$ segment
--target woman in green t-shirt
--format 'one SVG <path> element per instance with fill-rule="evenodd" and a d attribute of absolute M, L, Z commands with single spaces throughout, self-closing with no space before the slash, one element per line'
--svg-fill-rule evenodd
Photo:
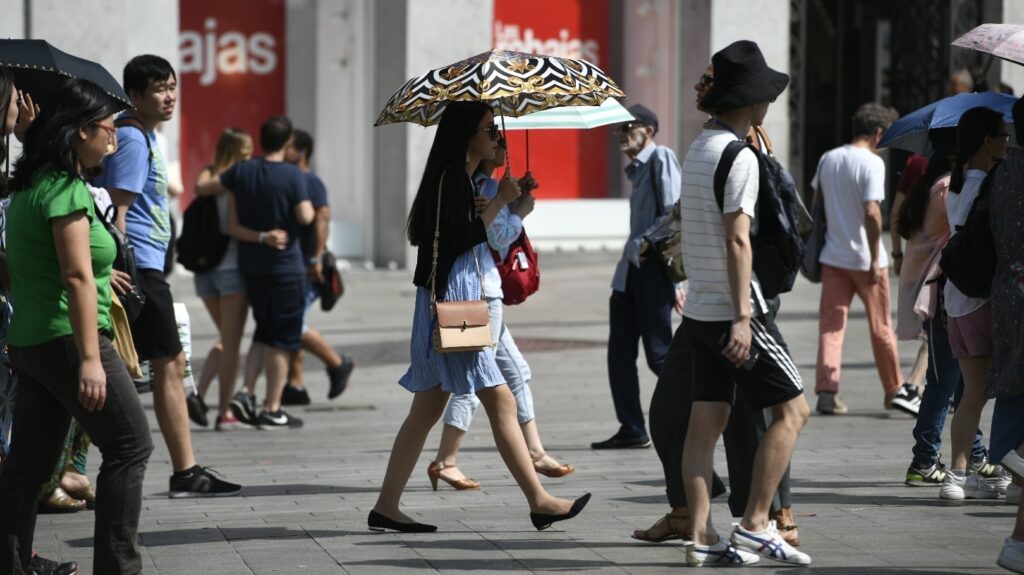
<path fill-rule="evenodd" d="M 14 409 L 11 450 L 0 477 L 0 563 L 10 565 L 16 548 L 22 567 L 28 568 L 38 494 L 57 462 L 73 415 L 101 452 L 103 460 L 97 482 L 94 571 L 101 574 L 141 573 L 141 562 L 136 540 L 145 467 L 153 447 L 147 419 L 127 370 L 111 344 L 110 279 L 116 252 L 115 242 L 97 216 L 94 203 L 82 176 L 116 145 L 113 116 L 120 106 L 98 86 L 85 80 L 67 79 L 59 84 L 25 136 L 23 154 L 15 166 L 6 235 L 12 297 L 19 304 L 8 331 L 9 355 L 18 378 L 18 398 Z"/>

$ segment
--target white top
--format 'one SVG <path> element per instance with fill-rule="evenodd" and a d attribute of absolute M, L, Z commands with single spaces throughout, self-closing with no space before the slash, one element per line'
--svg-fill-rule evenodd
<path fill-rule="evenodd" d="M 979 193 L 981 184 L 987 173 L 981 170 L 971 169 L 965 171 L 963 188 L 959 194 L 949 191 L 946 198 L 947 212 L 951 235 L 956 235 L 957 226 L 961 226 L 966 222 L 972 206 Z M 985 305 L 990 299 L 976 298 L 971 298 L 963 294 L 952 283 L 947 281 L 944 289 L 945 307 L 948 317 L 963 317 Z"/>
<path fill-rule="evenodd" d="M 215 269 L 218 271 L 230 271 L 238 269 L 238 240 L 230 236 L 228 232 L 229 191 L 218 195 L 216 198 L 218 213 L 219 227 L 222 234 L 229 236 L 229 241 L 227 249 L 222 260 Z"/>
<path fill-rule="evenodd" d="M 723 215 L 741 211 L 754 219 L 759 186 L 759 170 L 757 158 L 751 150 L 743 150 L 737 156 L 727 179 L 724 191 L 723 209 L 719 209 L 714 192 L 714 174 L 725 147 L 738 138 L 729 131 L 705 129 L 692 143 L 682 165 L 681 211 L 683 240 L 683 259 L 689 282 L 683 316 L 700 321 L 732 321 L 735 315 L 729 284 L 724 220 Z M 753 290 L 758 300 L 762 300 L 756 278 L 753 277 Z M 762 302 L 752 308 L 756 312 L 765 310 Z"/>
<path fill-rule="evenodd" d="M 868 271 L 871 266 L 871 255 L 865 225 L 865 202 L 882 202 L 885 198 L 885 181 L 886 171 L 884 162 L 878 155 L 867 149 L 848 144 L 825 152 L 820 161 L 811 185 L 823 195 L 827 222 L 825 247 L 821 251 L 820 262 L 835 267 L 850 270 Z M 881 233 L 878 242 L 878 267 L 885 268 L 889 267 L 889 258 L 881 239 Z"/>

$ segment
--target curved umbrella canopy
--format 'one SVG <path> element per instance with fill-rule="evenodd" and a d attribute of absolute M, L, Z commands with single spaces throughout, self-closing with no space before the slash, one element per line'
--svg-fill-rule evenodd
<path fill-rule="evenodd" d="M 890 147 L 898 148 L 921 154 L 927 155 L 929 148 L 927 136 L 929 130 L 935 128 L 949 128 L 957 125 L 963 113 L 974 107 L 987 107 L 1003 113 L 1005 122 L 1011 125 L 1013 121 L 1011 112 L 1013 104 L 1018 100 L 1014 96 L 993 92 L 962 93 L 939 100 L 902 117 L 890 126 L 879 144 L 879 148 Z"/>
<path fill-rule="evenodd" d="M 391 98 L 375 122 L 375 126 L 398 122 L 410 122 L 425 126 L 436 124 L 449 101 L 482 101 L 492 103 L 496 115 L 518 117 L 545 109 L 566 106 L 598 106 L 610 97 L 625 97 L 624 93 L 601 69 L 586 61 L 509 51 L 492 50 L 450 65 L 435 69 L 409 80 Z"/>
<path fill-rule="evenodd" d="M 94 82 L 104 90 L 123 109 L 134 108 L 129 98 L 115 78 L 100 64 L 68 54 L 41 40 L 21 40 L 5 39 L 0 41 L 0 67 L 8 68 L 12 74 L 17 88 L 30 94 L 36 103 L 44 106 L 51 93 L 61 79 L 68 77 L 84 79 Z"/>
<path fill-rule="evenodd" d="M 612 124 L 634 121 L 635 117 L 614 98 L 608 98 L 599 106 L 572 106 L 549 109 L 524 116 L 505 118 L 503 128 L 505 130 L 586 129 L 591 129 Z"/>
<path fill-rule="evenodd" d="M 951 45 L 970 49 L 989 54 L 1015 63 L 1024 65 L 1024 25 L 1014 24 L 982 24 L 953 41 Z"/>

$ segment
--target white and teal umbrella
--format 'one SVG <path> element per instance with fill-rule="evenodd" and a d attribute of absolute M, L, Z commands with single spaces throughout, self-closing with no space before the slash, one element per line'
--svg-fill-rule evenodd
<path fill-rule="evenodd" d="M 599 106 L 570 106 L 553 108 L 518 117 L 504 117 L 503 124 L 504 130 L 574 129 L 590 129 L 607 125 L 633 121 L 635 119 L 615 98 L 608 98 Z"/>
<path fill-rule="evenodd" d="M 503 130 L 525 130 L 527 171 L 529 171 L 529 130 L 576 129 L 590 129 L 608 125 L 632 121 L 636 118 L 631 114 L 614 98 L 608 98 L 600 106 L 567 106 L 548 109 L 523 116 L 515 117 L 502 117 L 501 121 Z"/>

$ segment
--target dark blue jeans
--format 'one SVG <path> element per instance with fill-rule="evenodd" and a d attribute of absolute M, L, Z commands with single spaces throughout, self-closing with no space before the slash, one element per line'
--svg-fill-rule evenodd
<path fill-rule="evenodd" d="M 925 320 L 923 329 L 928 333 L 929 351 L 929 363 L 926 375 L 927 384 L 922 395 L 922 399 L 913 433 L 915 440 L 913 451 L 915 465 L 922 468 L 932 465 L 938 458 L 941 451 L 941 438 L 948 412 L 951 398 L 954 406 L 958 405 L 963 393 L 963 383 L 958 361 L 953 357 L 946 328 L 941 320 Z M 971 453 L 971 460 L 977 460 L 985 456 L 982 432 L 978 429 Z"/>
<path fill-rule="evenodd" d="M 609 379 L 616 415 L 620 423 L 620 434 L 633 437 L 647 437 L 643 411 L 641 404 L 637 364 L 639 342 L 643 343 L 647 365 L 655 375 L 659 374 L 664 363 L 672 340 L 671 314 L 675 299 L 675 287 L 666 277 L 655 257 L 651 256 L 638 268 L 629 265 L 625 292 L 613 291 L 610 300 L 610 331 L 607 356 Z"/>
<path fill-rule="evenodd" d="M 1016 396 L 1002 397 L 995 400 L 990 437 L 990 455 L 992 463 L 999 464 L 1002 459 L 1009 451 L 1016 450 L 1024 441 L 1024 395 L 1016 395 Z"/>

